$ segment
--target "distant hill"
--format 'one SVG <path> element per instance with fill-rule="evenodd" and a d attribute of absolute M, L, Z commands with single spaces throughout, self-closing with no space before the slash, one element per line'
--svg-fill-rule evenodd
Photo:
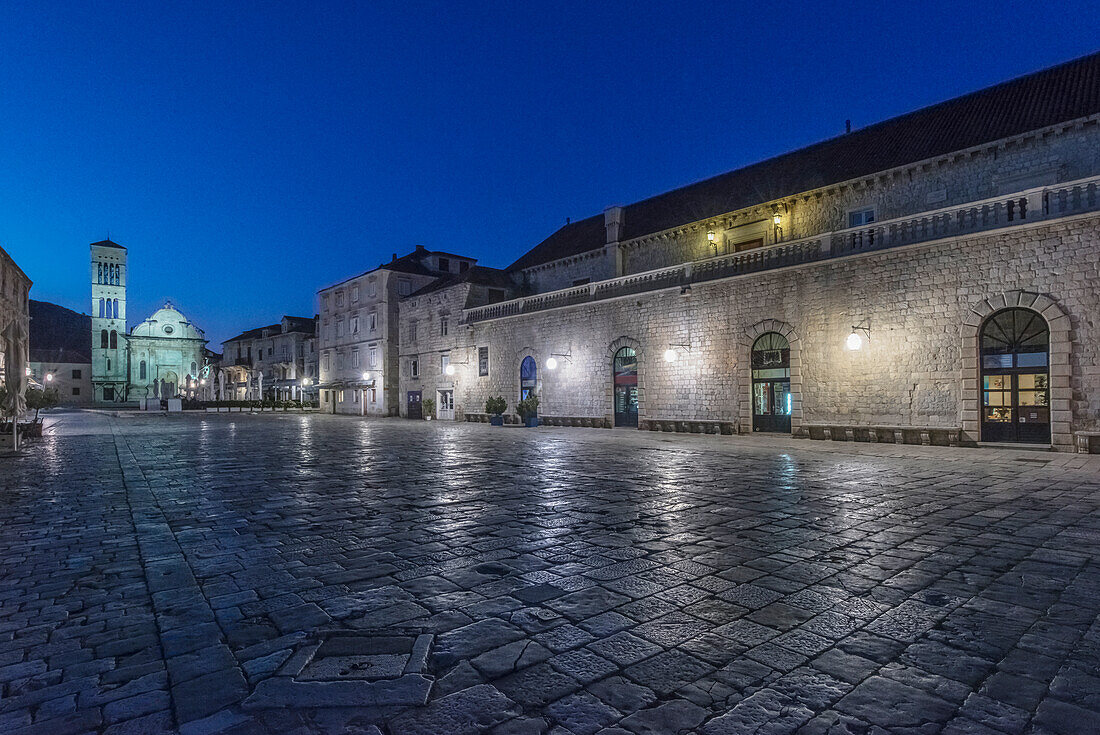
<path fill-rule="evenodd" d="M 54 360 L 59 353 L 67 353 L 70 357 L 77 354 L 82 362 L 91 362 L 91 317 L 52 303 L 30 300 L 30 345 L 32 362 L 37 355 L 44 361 Z"/>

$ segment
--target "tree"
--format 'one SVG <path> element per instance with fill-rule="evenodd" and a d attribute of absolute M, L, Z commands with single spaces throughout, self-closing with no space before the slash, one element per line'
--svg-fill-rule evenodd
<path fill-rule="evenodd" d="M 39 411 L 46 410 L 55 407 L 59 404 L 59 395 L 57 389 L 51 389 L 33 390 L 27 390 L 26 397 L 27 408 L 35 410 L 34 423 L 39 422 Z"/>

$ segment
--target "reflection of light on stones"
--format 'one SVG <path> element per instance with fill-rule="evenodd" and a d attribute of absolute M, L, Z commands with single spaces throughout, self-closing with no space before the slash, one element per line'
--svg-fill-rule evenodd
<path fill-rule="evenodd" d="M 296 461 L 295 466 L 296 472 L 301 476 L 309 473 L 308 465 L 315 456 L 314 435 L 313 422 L 306 417 L 302 416 L 297 419 L 297 444 L 295 448 Z"/>

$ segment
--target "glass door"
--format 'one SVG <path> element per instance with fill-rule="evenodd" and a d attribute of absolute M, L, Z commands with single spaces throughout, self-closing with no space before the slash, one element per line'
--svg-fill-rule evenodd
<path fill-rule="evenodd" d="M 753 432 L 763 432 L 790 433 L 792 404 L 790 389 L 790 353 L 788 340 L 780 333 L 771 332 L 761 335 L 753 344 L 751 357 L 752 387 Z"/>
<path fill-rule="evenodd" d="M 614 415 L 614 423 L 616 427 L 638 427 L 638 369 L 636 352 L 632 348 L 624 347 L 615 354 L 613 361 Z"/>
<path fill-rule="evenodd" d="M 1013 308 L 996 313 L 984 325 L 981 337 L 982 427 L 981 440 L 990 442 L 1050 443 L 1050 404 L 1048 358 L 1049 333 L 1045 320 L 1037 313 L 1027 309 Z"/>
<path fill-rule="evenodd" d="M 440 390 L 438 393 L 438 418 L 441 420 L 454 420 L 454 397 L 453 390 Z"/>

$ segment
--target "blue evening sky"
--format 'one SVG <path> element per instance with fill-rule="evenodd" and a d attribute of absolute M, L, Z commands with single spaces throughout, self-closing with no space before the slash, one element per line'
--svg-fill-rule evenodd
<path fill-rule="evenodd" d="M 31 297 L 88 311 L 88 244 L 108 236 L 129 248 L 131 327 L 169 298 L 207 332 L 213 346 L 240 330 L 315 311 L 315 289 L 363 271 L 416 245 L 473 255 L 486 265 L 502 267 L 565 223 L 838 134 L 848 118 L 860 126 L 1098 50 L 1095 2 L 956 2 L 703 3 L 518 2 L 493 4 L 455 2 L 3 3 L 0 24 L 0 242 L 35 282 Z"/>

